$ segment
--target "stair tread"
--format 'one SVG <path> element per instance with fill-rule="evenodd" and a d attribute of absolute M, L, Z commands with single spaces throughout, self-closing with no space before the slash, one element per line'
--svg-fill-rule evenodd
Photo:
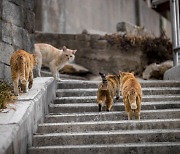
<path fill-rule="evenodd" d="M 59 104 L 61 103 L 57 104 L 58 103 L 54 104 L 52 103 L 51 102 L 50 107 L 59 107 L 57 106 L 66 107 L 86 107 L 97 106 L 97 103 L 95 102 L 93 103 L 73 103 Z M 160 104 L 164 105 L 169 104 L 180 104 L 180 101 L 171 101 L 173 102 L 167 101 L 158 102 L 160 101 L 156 102 L 142 102 L 142 106 L 145 105 L 153 105 Z M 124 106 L 123 102 L 117 102 L 112 105 L 114 106 Z"/>
<path fill-rule="evenodd" d="M 91 135 L 95 136 L 100 135 L 121 135 L 138 134 L 142 134 L 144 135 L 158 133 L 162 134 L 171 133 L 180 133 L 180 129 L 154 129 L 150 130 L 123 130 L 119 131 L 119 130 L 101 131 L 94 131 L 90 132 L 92 131 L 84 132 L 72 132 L 68 133 L 70 132 L 63 133 L 65 132 L 61 133 L 52 133 L 40 134 L 36 134 L 34 135 L 35 139 L 37 137 L 49 137 L 54 136 L 52 137 L 65 136 L 87 136 Z"/>
<path fill-rule="evenodd" d="M 144 147 L 151 146 L 157 147 L 155 146 L 168 146 L 179 145 L 180 147 L 180 142 L 147 142 L 143 143 L 142 142 L 138 143 L 129 143 L 113 144 L 98 144 L 82 145 L 72 145 L 54 146 L 55 145 L 50 146 L 46 146 L 30 147 L 33 148 L 48 149 L 51 148 L 49 149 L 54 148 L 84 148 L 95 147 L 93 148 L 100 147 L 140 147 L 138 146 L 142 147 L 140 146 Z"/>
<path fill-rule="evenodd" d="M 92 91 L 97 91 L 98 88 L 90 88 L 86 89 L 80 88 L 76 88 L 78 89 L 57 89 L 57 92 L 72 92 L 70 91 L 74 92 L 85 91 L 85 92 Z M 147 87 L 149 88 L 145 87 L 142 87 L 142 90 L 180 90 L 180 87 Z"/>
<path fill-rule="evenodd" d="M 66 97 L 56 97 L 55 99 L 59 100 L 60 99 L 95 99 L 98 97 L 96 96 L 70 96 Z M 164 95 L 143 95 L 142 98 L 157 98 L 164 97 L 168 97 L 173 98 L 171 97 L 176 97 L 180 98 L 180 95 L 178 94 L 168 94 Z M 122 98 L 122 96 L 119 97 Z"/>
<path fill-rule="evenodd" d="M 167 122 L 180 122 L 180 118 L 176 118 L 178 119 L 145 119 L 138 121 L 140 120 L 133 120 L 129 121 L 127 120 L 123 120 L 107 121 L 95 121 L 81 122 L 67 123 L 69 122 L 64 123 L 66 122 L 58 123 L 43 123 L 38 125 L 41 126 L 56 126 L 71 125 L 82 125 L 89 124 L 87 125 L 106 124 L 120 124 L 124 123 L 131 124 L 149 123 Z M 180 129 L 180 126 L 179 127 Z"/>
<path fill-rule="evenodd" d="M 46 117 L 59 116 L 77 116 L 92 115 L 107 115 L 121 113 L 125 113 L 125 111 L 117 111 L 109 112 L 103 111 L 105 112 L 90 112 L 76 113 L 62 113 L 56 114 L 58 113 L 52 114 L 52 113 L 48 115 L 46 115 Z M 158 110 L 160 109 L 156 110 L 145 110 L 141 111 L 141 113 L 145 113 L 150 112 L 150 113 L 157 112 L 174 112 L 172 111 L 176 112 L 180 112 L 180 111 L 179 107 L 178 109 L 168 109 Z"/>

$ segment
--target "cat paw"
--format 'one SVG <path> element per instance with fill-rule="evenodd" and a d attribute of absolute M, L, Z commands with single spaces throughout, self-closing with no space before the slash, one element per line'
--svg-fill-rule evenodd
<path fill-rule="evenodd" d="M 57 81 L 62 83 L 64 81 L 59 78 L 56 78 L 56 82 Z"/>

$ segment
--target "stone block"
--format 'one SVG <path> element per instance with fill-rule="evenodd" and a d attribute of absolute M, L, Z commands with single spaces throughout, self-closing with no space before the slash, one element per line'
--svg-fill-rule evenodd
<path fill-rule="evenodd" d="M 92 49 L 106 49 L 108 45 L 107 41 L 105 40 L 99 40 L 95 41 L 91 41 L 91 45 Z"/>
<path fill-rule="evenodd" d="M 33 11 L 35 3 L 34 4 L 34 0 L 23 0 L 23 7 L 29 10 Z"/>
<path fill-rule="evenodd" d="M 0 54 L 1 55 L 0 58 L 0 62 L 10 65 L 10 58 L 12 54 L 14 51 L 13 47 L 11 47 L 13 46 L 4 42 L 0 42 L 1 49 Z"/>
<path fill-rule="evenodd" d="M 64 40 L 75 40 L 75 36 L 77 35 L 71 34 L 61 34 L 60 36 L 59 34 L 59 39 Z"/>
<path fill-rule="evenodd" d="M 15 4 L 8 1 L 3 1 L 2 6 L 3 7 L 2 14 L 2 19 L 6 21 L 16 25 L 18 26 L 22 26 L 22 12 L 21 7 Z"/>
<path fill-rule="evenodd" d="M 22 5 L 23 0 L 7 0 L 10 2 L 16 4 L 20 6 Z"/>
<path fill-rule="evenodd" d="M 0 62 L 0 79 L 4 79 L 4 64 Z"/>
<path fill-rule="evenodd" d="M 91 38 L 90 35 L 81 34 L 77 34 L 79 35 L 75 35 L 77 36 L 75 37 L 77 41 L 90 41 Z"/>
<path fill-rule="evenodd" d="M 4 65 L 4 79 L 9 82 L 11 81 L 11 70 L 10 66 L 6 65 Z"/>
<path fill-rule="evenodd" d="M 91 41 L 96 41 L 100 39 L 101 37 L 101 36 L 97 34 L 93 34 L 92 36 L 91 34 Z"/>
<path fill-rule="evenodd" d="M 23 35 L 22 33 L 23 36 L 22 37 L 23 43 L 22 41 L 23 45 L 22 43 L 22 49 L 23 49 L 30 53 L 33 53 L 34 47 L 34 37 L 31 33 L 30 35 L 26 30 L 23 30 Z"/>
<path fill-rule="evenodd" d="M 12 26 L 13 28 L 12 27 L 12 32 L 13 38 L 12 39 L 13 43 L 12 41 L 13 47 L 14 45 L 20 47 L 18 48 L 22 48 L 23 42 L 23 29 L 20 27 L 14 25 Z"/>
<path fill-rule="evenodd" d="M 24 28 L 30 33 L 34 33 L 35 29 L 35 16 L 34 12 L 30 11 L 26 9 L 23 9 L 24 19 Z"/>
<path fill-rule="evenodd" d="M 3 28 L 2 33 L 2 41 L 6 42 L 7 43 L 12 44 L 12 30 L 13 32 L 12 25 L 11 24 L 6 22 L 2 21 L 2 30 Z"/>
<path fill-rule="evenodd" d="M 2 20 L 0 18 L 0 41 L 2 41 Z M 0 10 L 0 12 L 1 12 L 1 11 Z"/>
<path fill-rule="evenodd" d="M 0 2 L 0 20 L 2 16 L 2 9 L 3 11 L 2 4 L 2 0 Z"/>

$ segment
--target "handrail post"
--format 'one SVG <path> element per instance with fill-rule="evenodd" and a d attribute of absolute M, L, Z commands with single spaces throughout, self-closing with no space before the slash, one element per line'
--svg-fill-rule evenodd
<path fill-rule="evenodd" d="M 179 4 L 178 0 L 170 0 L 170 4 L 171 18 L 171 28 L 172 32 L 173 52 L 173 65 L 176 66 L 178 65 L 178 52 L 180 52 L 180 28 L 179 24 L 180 26 L 179 21 Z"/>

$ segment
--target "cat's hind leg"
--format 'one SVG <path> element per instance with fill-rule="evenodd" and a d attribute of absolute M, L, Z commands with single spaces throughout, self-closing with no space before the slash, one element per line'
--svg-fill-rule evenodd
<path fill-rule="evenodd" d="M 113 98 L 109 98 L 109 96 L 106 100 L 106 105 L 108 113 L 111 109 L 113 101 Z"/>
<path fill-rule="evenodd" d="M 37 72 L 39 77 L 41 77 L 41 73 L 42 61 L 42 57 L 39 57 L 37 67 Z"/>
<path fill-rule="evenodd" d="M 28 88 L 31 89 L 33 84 L 33 71 L 30 71 L 29 76 L 29 81 Z"/>
<path fill-rule="evenodd" d="M 18 84 L 19 78 L 14 78 L 16 79 L 12 79 L 13 81 L 14 92 L 15 96 L 18 96 L 19 94 Z"/>

